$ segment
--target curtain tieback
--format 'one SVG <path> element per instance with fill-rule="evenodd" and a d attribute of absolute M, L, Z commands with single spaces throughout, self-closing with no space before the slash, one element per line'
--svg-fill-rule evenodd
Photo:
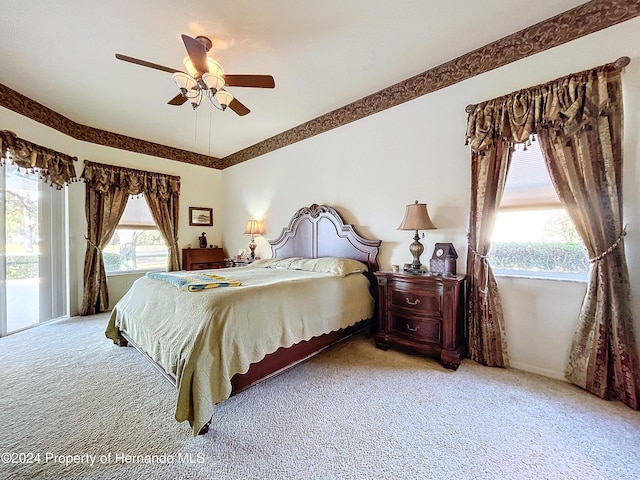
<path fill-rule="evenodd" d="M 589 259 L 589 263 L 594 263 L 603 259 L 607 255 L 616 249 L 622 241 L 627 234 L 626 230 L 627 226 L 626 224 L 620 235 L 610 247 L 600 254 L 594 257 Z"/>
<path fill-rule="evenodd" d="M 485 275 L 484 282 L 484 287 L 479 290 L 481 294 L 483 294 L 485 298 L 486 303 L 488 291 L 489 273 L 487 255 L 483 255 L 478 252 L 469 244 L 469 248 L 473 254 L 481 259 L 484 266 L 484 271 Z"/>
<path fill-rule="evenodd" d="M 89 238 L 85 236 L 85 239 L 89 244 L 90 245 L 100 252 L 101 252 L 101 250 L 99 246 L 92 242 Z"/>

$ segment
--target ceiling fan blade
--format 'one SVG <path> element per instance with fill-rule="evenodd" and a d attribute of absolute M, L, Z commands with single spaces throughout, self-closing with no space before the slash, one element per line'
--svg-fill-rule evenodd
<path fill-rule="evenodd" d="M 183 95 L 180 93 L 177 95 L 168 102 L 169 105 L 173 105 L 178 106 L 182 105 L 187 102 L 188 99 Z"/>
<path fill-rule="evenodd" d="M 208 72 L 207 55 L 206 56 L 207 51 L 204 45 L 197 40 L 184 34 L 181 35 L 188 54 L 194 66 L 199 73 L 203 74 Z"/>
<path fill-rule="evenodd" d="M 173 68 L 167 67 L 153 63 L 120 54 L 115 53 L 115 57 L 120 60 L 155 69 L 171 73 L 181 72 L 181 71 Z"/>
<path fill-rule="evenodd" d="M 249 113 L 250 113 L 250 111 L 245 105 L 240 102 L 235 98 L 234 97 L 228 106 L 228 107 L 240 116 L 243 116 Z"/>
<path fill-rule="evenodd" d="M 225 82 L 226 86 L 250 87 L 261 88 L 275 88 L 275 83 L 274 78 L 270 75 L 244 74 L 224 74 Z"/>

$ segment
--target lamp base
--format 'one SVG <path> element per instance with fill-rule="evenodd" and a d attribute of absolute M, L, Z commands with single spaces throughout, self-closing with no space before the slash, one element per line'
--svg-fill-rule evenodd
<path fill-rule="evenodd" d="M 412 265 L 410 268 L 403 270 L 406 272 L 404 273 L 415 274 L 424 274 L 428 273 L 428 272 L 420 267 L 421 268 L 414 268 Z"/>
<path fill-rule="evenodd" d="M 419 241 L 420 238 L 417 229 L 413 238 L 414 242 L 410 245 L 409 250 L 413 257 L 413 260 L 410 269 L 404 271 L 411 273 L 426 273 L 426 271 L 422 269 L 422 265 L 420 259 L 420 257 L 424 250 L 424 246 Z"/>

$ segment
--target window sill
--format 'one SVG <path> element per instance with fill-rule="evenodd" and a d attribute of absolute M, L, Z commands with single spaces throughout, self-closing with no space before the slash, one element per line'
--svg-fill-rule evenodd
<path fill-rule="evenodd" d="M 500 270 L 493 270 L 494 276 L 497 277 L 520 278 L 526 279 L 560 281 L 566 282 L 587 283 L 588 279 L 588 274 L 564 273 L 557 272 L 557 273 L 548 272 L 528 271 Z"/>
<path fill-rule="evenodd" d="M 167 271 L 163 269 L 151 269 L 149 270 L 133 270 L 113 272 L 107 272 L 106 275 L 108 277 L 127 276 L 130 275 L 139 275 L 143 276 L 144 275 L 148 272 L 156 272 Z"/>

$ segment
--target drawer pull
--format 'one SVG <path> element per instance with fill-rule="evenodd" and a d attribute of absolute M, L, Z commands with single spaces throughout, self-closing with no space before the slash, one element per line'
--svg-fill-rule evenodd
<path fill-rule="evenodd" d="M 419 304 L 420 302 L 419 298 L 412 302 L 407 296 L 405 299 L 407 304 L 414 306 Z"/>
<path fill-rule="evenodd" d="M 407 322 L 406 327 L 406 329 L 411 332 L 417 332 L 419 330 L 419 326 L 413 327 L 411 327 Z"/>

